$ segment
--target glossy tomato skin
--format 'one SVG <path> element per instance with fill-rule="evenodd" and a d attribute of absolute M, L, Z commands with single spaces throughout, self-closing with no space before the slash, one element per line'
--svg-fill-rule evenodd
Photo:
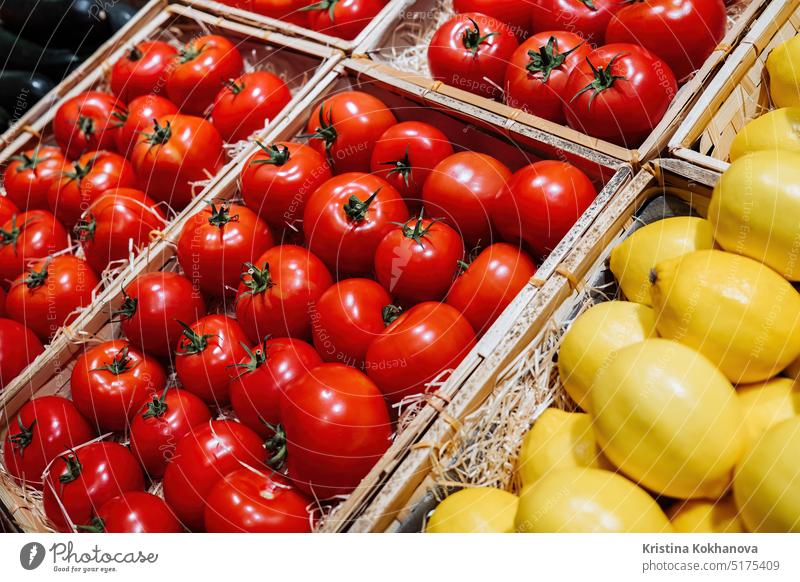
<path fill-rule="evenodd" d="M 247 337 L 237 321 L 224 315 L 207 315 L 189 326 L 191 332 L 185 329 L 177 345 L 175 365 L 177 376 L 183 387 L 203 399 L 206 403 L 221 405 L 229 402 L 229 384 L 235 373 L 234 365 L 242 361 L 246 354 L 243 345 L 247 345 Z"/>
<path fill-rule="evenodd" d="M 277 116 L 289 102 L 292 96 L 287 84 L 275 74 L 265 71 L 256 71 L 247 73 L 232 81 L 228 81 L 216 96 L 212 112 L 213 123 L 226 142 L 235 142 L 246 139 L 255 132 L 265 127 L 265 122 L 275 120 Z"/>
<path fill-rule="evenodd" d="M 265 16 L 281 20 L 304 27 L 308 27 L 308 12 L 301 10 L 309 3 L 305 0 L 249 0 L 249 5 L 246 9 Z"/>
<path fill-rule="evenodd" d="M 531 16 L 531 28 L 534 33 L 550 31 L 568 30 L 582 37 L 592 46 L 602 46 L 605 42 L 605 34 L 608 24 L 614 13 L 618 12 L 625 4 L 624 0 L 559 0 L 533 0 L 533 6 L 528 9 Z"/>
<path fill-rule="evenodd" d="M 446 302 L 458 310 L 469 322 L 474 330 L 480 335 L 488 329 L 536 273 L 536 264 L 528 255 L 513 245 L 505 243 L 495 243 L 482 251 L 456 279 L 448 294 Z"/>
<path fill-rule="evenodd" d="M 186 390 L 167 386 L 161 393 L 153 395 L 151 401 L 140 406 L 133 417 L 130 426 L 130 444 L 132 453 L 141 463 L 146 475 L 153 479 L 162 478 L 168 464 L 174 458 L 177 443 L 195 428 L 204 424 L 211 420 L 211 414 L 207 405 L 197 396 Z"/>
<path fill-rule="evenodd" d="M 480 243 L 484 245 L 492 241 L 492 230 L 490 213 L 494 198 L 510 177 L 512 172 L 500 161 L 489 155 L 473 152 L 459 152 L 445 159 L 436 166 L 423 188 L 423 196 L 425 211 L 429 217 L 441 218 L 461 235 L 470 248 Z"/>
<path fill-rule="evenodd" d="M 257 469 L 265 468 L 266 452 L 259 436 L 247 427 L 234 421 L 216 420 L 196 428 L 178 442 L 174 460 L 168 464 L 163 481 L 165 499 L 180 521 L 191 530 L 198 531 L 203 528 L 206 503 L 209 492 L 216 483 L 227 474 L 243 467 L 243 463 Z"/>
<path fill-rule="evenodd" d="M 312 346 L 301 340 L 289 338 L 274 338 L 252 347 L 249 354 L 239 363 L 230 386 L 230 395 L 231 403 L 240 421 L 265 439 L 273 436 L 275 432 L 266 425 L 277 426 L 280 422 L 280 403 L 286 388 L 290 383 L 321 363 L 321 359 Z"/>
<path fill-rule="evenodd" d="M 258 472 L 245 468 L 241 468 L 230 473 L 216 483 L 209 493 L 204 515 L 205 531 L 211 533 L 311 533 L 311 517 L 307 508 L 313 501 L 292 487 L 286 479 L 277 473 Z"/>
<path fill-rule="evenodd" d="M 1 286 L 0 288 L 0 318 L 4 318 L 6 313 L 5 314 L 6 292 Z"/>
<path fill-rule="evenodd" d="M 323 101 L 314 110 L 308 120 L 306 131 L 311 137 L 308 144 L 324 156 L 336 173 L 353 172 L 369 172 L 371 155 L 376 143 L 387 129 L 397 123 L 395 116 L 384 103 L 372 95 L 358 91 L 342 91 Z"/>
<path fill-rule="evenodd" d="M 253 344 L 268 336 L 275 337 L 287 336 L 302 339 L 310 338 L 313 306 L 326 289 L 333 284 L 332 277 L 322 261 L 307 249 L 293 245 L 279 245 L 265 252 L 242 277 L 237 296 L 236 307 L 237 319 Z"/>
<path fill-rule="evenodd" d="M 119 127 L 119 120 L 115 115 L 124 112 L 124 105 L 112 95 L 95 91 L 87 91 L 71 98 L 62 103 L 57 110 L 53 122 L 53 130 L 56 141 L 69 159 L 75 159 L 87 152 L 102 150 L 113 150 Z"/>
<path fill-rule="evenodd" d="M 397 310 L 392 304 L 391 296 L 382 286 L 373 280 L 356 278 L 342 280 L 328 289 L 318 301 L 312 317 L 312 328 L 314 345 L 324 361 L 346 364 L 359 369 L 363 368 L 365 356 L 370 343 L 383 332 L 387 324 L 384 318 L 384 310 L 388 308 L 387 316 L 395 315 Z"/>
<path fill-rule="evenodd" d="M 531 7 L 528 2 L 516 0 L 454 0 L 453 7 L 456 13 L 481 13 L 495 18 L 507 24 L 520 39 L 526 35 L 530 27 Z"/>
<path fill-rule="evenodd" d="M 351 492 L 390 445 L 392 429 L 388 408 L 379 390 L 367 376 L 355 369 L 341 364 L 328 363 L 318 366 L 289 386 L 281 408 L 281 416 L 286 433 L 287 459 L 287 475 L 299 490 L 322 499 Z"/>
<path fill-rule="evenodd" d="M 69 236 L 66 230 L 48 210 L 33 210 L 15 215 L 2 226 L 2 232 L 0 238 L 0 282 L 12 281 L 24 271 L 28 263 L 34 260 L 46 257 L 69 246 Z"/>
<path fill-rule="evenodd" d="M 591 53 L 591 46 L 576 34 L 564 31 L 542 32 L 532 36 L 522 43 L 512 56 L 505 74 L 505 103 L 511 106 L 556 123 L 563 124 L 567 122 L 562 107 L 573 97 L 565 92 L 570 72 Z"/>
<path fill-rule="evenodd" d="M 243 65 L 243 59 L 236 46 L 227 39 L 217 35 L 208 35 L 194 38 L 181 49 L 176 65 L 171 69 L 166 86 L 168 96 L 184 114 L 202 116 L 212 103 L 224 81 L 241 76 Z"/>
<path fill-rule="evenodd" d="M 677 84 L 674 76 L 666 63 L 645 49 L 637 45 L 622 43 L 606 45 L 595 50 L 587 57 L 587 61 L 575 67 L 570 74 L 566 89 L 566 94 L 575 96 L 565 108 L 566 118 L 570 127 L 596 137 L 627 147 L 637 147 L 660 121 L 677 91 Z M 610 82 L 609 87 L 598 92 L 592 89 L 584 91 L 595 79 L 596 75 L 589 65 L 590 61 L 595 68 L 606 70 L 610 66 L 611 75 L 621 77 Z"/>
<path fill-rule="evenodd" d="M 626 5 L 611 18 L 606 31 L 606 42 L 639 44 L 666 62 L 678 80 L 684 79 L 695 70 L 700 68 L 708 56 L 712 53 L 724 36 L 726 25 L 726 10 L 724 0 L 647 0 Z"/>
<path fill-rule="evenodd" d="M 391 127 L 377 141 L 371 157 L 370 168 L 372 173 L 384 179 L 401 193 L 409 206 L 417 208 L 422 196 L 422 188 L 435 166 L 453 153 L 453 148 L 448 139 L 439 129 L 427 123 L 416 121 L 406 121 Z"/>
<path fill-rule="evenodd" d="M 148 358 L 124 340 L 111 340 L 86 350 L 78 359 L 71 375 L 71 387 L 73 403 L 87 419 L 92 419 L 100 431 L 123 431 L 129 425 L 129 420 L 142 403 L 154 393 L 160 393 L 166 385 L 166 375 L 164 370 L 156 360 Z"/>
<path fill-rule="evenodd" d="M 23 211 L 38 209 L 48 209 L 48 203 L 47 194 L 53 182 L 60 178 L 63 167 L 66 161 L 60 149 L 52 146 L 38 146 L 11 158 L 5 171 L 3 181 L 8 199 Z"/>
<path fill-rule="evenodd" d="M 122 124 L 116 136 L 116 146 L 119 153 L 127 157 L 131 156 L 137 142 L 142 139 L 142 135 L 153 128 L 153 119 L 176 114 L 178 110 L 177 106 L 167 99 L 154 94 L 145 94 L 132 99 L 128 104 L 126 110 L 121 115 L 124 119 L 119 120 Z"/>
<path fill-rule="evenodd" d="M 347 40 L 353 40 L 371 20 L 375 16 L 381 11 L 386 3 L 384 0 L 336 0 L 332 5 L 332 15 L 330 6 L 324 2 L 309 12 L 309 25 L 312 30 Z"/>
<path fill-rule="evenodd" d="M 317 188 L 306 204 L 303 221 L 305 240 L 309 249 L 320 258 L 337 278 L 360 275 L 367 275 L 372 272 L 375 249 L 386 234 L 395 227 L 392 223 L 406 221 L 409 216 L 407 208 L 399 192 L 381 178 L 370 174 L 352 172 L 335 176 Z"/>
<path fill-rule="evenodd" d="M 166 82 L 170 67 L 174 65 L 178 52 L 176 48 L 164 41 L 144 41 L 136 44 L 124 55 L 114 63 L 111 72 L 110 83 L 112 92 L 120 99 L 127 103 L 138 97 L 149 94 L 162 87 Z"/>
<path fill-rule="evenodd" d="M 180 523 L 164 500 L 157 496 L 143 491 L 127 491 L 121 495 L 113 498 L 101 506 L 97 514 L 99 519 L 96 523 L 97 529 L 105 533 L 180 533 L 184 531 Z"/>
<path fill-rule="evenodd" d="M 304 210 L 308 199 L 320 185 L 332 177 L 331 169 L 322 153 L 306 145 L 293 142 L 276 142 L 267 146 L 257 142 L 260 148 L 246 163 L 241 175 L 241 192 L 245 203 L 249 208 L 258 213 L 277 234 L 285 231 L 287 227 L 297 229 L 294 224 L 302 219 Z"/>
<path fill-rule="evenodd" d="M 0 221 L 3 225 L 11 219 L 15 215 L 20 213 L 18 206 L 7 196 L 0 196 Z"/>
<path fill-rule="evenodd" d="M 428 47 L 428 62 L 432 76 L 436 79 L 463 90 L 489 98 L 499 97 L 508 62 L 518 45 L 515 35 L 507 25 L 495 18 L 482 14 L 472 12 L 455 16 L 440 27 L 433 36 Z"/>
<path fill-rule="evenodd" d="M 0 387 L 6 386 L 40 354 L 45 350 L 35 333 L 17 321 L 6 319 L 4 315 L 0 319 Z M 0 290 L 0 295 L 4 295 L 4 291 Z"/>
<path fill-rule="evenodd" d="M 175 348 L 181 336 L 183 329 L 178 321 L 195 322 L 206 314 L 206 306 L 202 296 L 189 279 L 176 273 L 160 271 L 140 275 L 125 288 L 125 300 L 117 314 L 121 321 L 121 327 L 124 334 L 131 342 L 149 354 L 161 357 L 169 356 Z"/>

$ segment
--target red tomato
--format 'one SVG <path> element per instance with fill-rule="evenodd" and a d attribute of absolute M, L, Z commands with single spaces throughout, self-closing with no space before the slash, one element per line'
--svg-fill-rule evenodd
<path fill-rule="evenodd" d="M 376 143 L 387 129 L 397 123 L 395 116 L 384 103 L 372 95 L 358 91 L 342 91 L 325 100 L 316 107 L 309 118 L 306 129 L 309 145 L 325 156 L 331 167 L 338 173 L 358 171 L 369 172 L 371 155 Z"/>
<path fill-rule="evenodd" d="M 429 216 L 442 217 L 445 223 L 456 229 L 470 247 L 480 243 L 485 245 L 492 240 L 492 233 L 490 213 L 494 198 L 510 177 L 512 172 L 501 162 L 492 156 L 473 152 L 459 152 L 445 159 L 436 166 L 423 188 L 424 207 Z"/>
<path fill-rule="evenodd" d="M 241 468 L 230 473 L 216 483 L 208 495 L 204 518 L 205 532 L 228 533 L 311 533 L 311 517 L 307 508 L 313 501 L 293 488 L 286 479 L 279 474 L 273 473 L 269 475 L 246 468 Z"/>
<path fill-rule="evenodd" d="M 154 272 L 140 275 L 123 291 L 124 299 L 122 306 L 113 313 L 119 317 L 123 334 L 134 344 L 148 353 L 162 357 L 170 355 L 181 337 L 183 329 L 178 321 L 196 321 L 206 314 L 206 307 L 202 295 L 195 289 L 190 280 L 176 273 L 168 272 Z"/>
<path fill-rule="evenodd" d="M 101 431 L 122 431 L 128 426 L 129 420 L 142 403 L 154 393 L 162 391 L 166 384 L 166 375 L 160 364 L 154 359 L 150 359 L 123 340 L 112 340 L 104 342 L 84 351 L 77 361 L 71 375 L 71 391 L 74 404 L 85 417 L 93 419 Z"/>
<path fill-rule="evenodd" d="M 276 233 L 282 233 L 286 228 L 297 230 L 294 223 L 302 219 L 307 200 L 319 186 L 332 176 L 330 167 L 322 155 L 307 145 L 291 142 L 276 142 L 268 146 L 256 142 L 260 149 L 246 163 L 241 175 L 241 193 L 246 205 L 261 216 Z"/>
<path fill-rule="evenodd" d="M 114 114 L 121 114 L 125 107 L 112 95 L 95 91 L 88 91 L 79 94 L 63 102 L 56 112 L 53 122 L 53 133 L 58 144 L 66 153 L 66 157 L 70 159 L 77 158 L 86 152 L 115 148 L 116 135 L 119 130 L 119 118 Z"/>
<path fill-rule="evenodd" d="M 333 282 L 330 274 L 322 261 L 306 249 L 293 245 L 280 245 L 272 248 L 265 253 L 242 274 L 242 282 L 239 287 L 236 303 L 237 318 L 253 344 L 268 336 L 306 338 L 310 336 L 313 305 Z"/>
<path fill-rule="evenodd" d="M 386 234 L 394 228 L 394 223 L 407 221 L 409 214 L 400 193 L 384 180 L 374 175 L 353 172 L 339 175 L 322 184 L 310 197 L 305 208 L 303 220 L 303 230 L 308 248 L 320 258 L 337 278 L 358 275 L 367 275 L 372 273 L 375 249 Z"/>
<path fill-rule="evenodd" d="M 151 199 L 142 191 L 128 188 L 120 188 L 106 191 L 93 201 L 74 229 L 89 264 L 97 272 L 102 272 L 110 262 L 128 258 L 131 250 L 136 251 L 149 245 L 151 232 L 164 227 L 166 218 L 156 202 Z"/>
<path fill-rule="evenodd" d="M 62 453 L 98 436 L 70 400 L 59 396 L 41 396 L 33 399 L 24 404 L 17 414 L 9 417 L 8 432 L 5 437 L 3 455 L 4 467 L 17 482 L 41 489 L 43 484 L 42 474 L 48 463 Z M 0 321 L 0 333 L 4 327 Z"/>
<path fill-rule="evenodd" d="M 60 178 L 62 169 L 66 161 L 60 149 L 56 147 L 40 145 L 11 158 L 4 174 L 4 186 L 8 200 L 14 203 L 18 208 L 26 210 L 43 209 L 48 209 L 48 203 L 47 194 L 52 184 Z"/>
<path fill-rule="evenodd" d="M 6 386 L 40 354 L 44 351 L 42 344 L 33 331 L 16 321 L 2 317 L 0 321 L 0 389 Z M 1 290 L 0 294 L 5 295 Z"/>
<path fill-rule="evenodd" d="M 160 90 L 166 82 L 170 67 L 174 65 L 178 53 L 177 49 L 165 42 L 159 41 L 144 41 L 136 44 L 122 57 L 115 62 L 111 70 L 110 83 L 112 92 L 128 104 L 135 98 Z"/>
<path fill-rule="evenodd" d="M 484 333 L 494 322 L 536 273 L 536 264 L 529 256 L 511 244 L 496 243 L 483 250 L 466 268 L 455 281 L 448 294 L 446 302 L 458 310 L 467 319 L 478 334 Z"/>
<path fill-rule="evenodd" d="M 151 198 L 169 203 L 173 208 L 180 209 L 187 205 L 193 197 L 192 183 L 207 180 L 224 166 L 223 140 L 213 125 L 201 118 L 178 114 L 155 119 L 152 133 L 146 134 L 136 144 L 131 155 L 131 160 L 145 190 Z"/>
<path fill-rule="evenodd" d="M 726 27 L 726 10 L 724 0 L 646 0 L 627 4 L 611 18 L 605 36 L 607 43 L 628 43 L 640 45 L 665 61 L 679 81 L 701 67 L 723 38 Z"/>
<path fill-rule="evenodd" d="M 593 136 L 628 147 L 637 147 L 660 121 L 677 91 L 677 83 L 668 65 L 645 49 L 633 44 L 609 44 L 595 50 L 586 58 L 586 62 L 575 67 L 570 74 L 565 92 L 573 96 L 565 110 L 568 126 Z"/>
<path fill-rule="evenodd" d="M 330 287 L 320 298 L 312 315 L 312 327 L 314 344 L 322 359 L 328 362 L 337 362 L 363 369 L 365 355 L 370 344 L 399 313 L 399 308 L 393 305 L 390 296 L 384 288 L 376 282 L 368 279 L 347 279 Z"/>
<path fill-rule="evenodd" d="M 231 41 L 223 37 L 215 35 L 207 35 L 194 38 L 181 49 L 177 63 L 170 71 L 166 86 L 168 97 L 186 114 L 202 116 L 213 102 L 223 82 L 240 76 L 243 66 L 243 61 L 240 53 Z"/>
<path fill-rule="evenodd" d="M 281 20 L 304 27 L 308 28 L 308 13 L 301 10 L 308 4 L 308 0 L 249 0 L 248 10 L 252 11 L 265 16 Z"/>
<path fill-rule="evenodd" d="M 320 500 L 351 492 L 367 474 L 391 444 L 392 427 L 387 406 L 379 390 L 371 380 L 361 372 L 345 365 L 329 363 L 318 366 L 289 386 L 281 407 L 281 416 L 286 433 L 287 461 L 287 474 L 298 489 Z"/>
<path fill-rule="evenodd" d="M 76 310 L 87 307 L 91 304 L 93 291 L 101 282 L 85 261 L 72 255 L 62 255 L 56 257 L 40 260 L 32 264 L 27 272 L 19 276 L 11 286 L 7 299 L 7 310 L 9 317 L 24 324 L 42 340 L 50 339 L 61 326 L 70 324 L 77 316 Z"/>
<path fill-rule="evenodd" d="M 116 148 L 123 155 L 130 157 L 137 142 L 141 139 L 141 135 L 153 126 L 153 120 L 178 113 L 178 108 L 170 101 L 162 97 L 152 94 L 147 94 L 135 98 L 129 102 L 126 111 L 119 115 L 121 126 L 116 136 Z"/>
<path fill-rule="evenodd" d="M 216 420 L 196 428 L 178 442 L 174 460 L 168 464 L 163 480 L 164 494 L 166 501 L 184 525 L 193 530 L 200 530 L 204 524 L 204 516 L 208 495 L 213 486 L 227 474 L 246 465 L 258 469 L 264 467 L 266 455 L 263 444 L 259 436 L 247 427 L 234 421 Z"/>
<path fill-rule="evenodd" d="M 366 362 L 366 372 L 390 403 L 397 403 L 406 397 L 427 391 L 425 386 L 445 370 L 456 367 L 476 343 L 475 332 L 466 318 L 454 308 L 446 304 L 426 301 L 417 305 L 401 315 L 374 340 L 367 351 Z"/>
<path fill-rule="evenodd" d="M 594 46 L 599 46 L 603 44 L 606 30 L 611 17 L 625 5 L 625 0 L 532 0 L 533 6 L 528 7 L 531 18 L 531 28 L 534 33 L 553 31 L 567 30 L 578 35 Z"/>
<path fill-rule="evenodd" d="M 0 318 L 6 317 L 5 316 L 5 312 L 6 294 L 5 290 L 1 287 L 0 288 Z"/>
<path fill-rule="evenodd" d="M 568 103 L 572 96 L 565 93 L 569 73 L 589 55 L 592 49 L 581 37 L 573 33 L 560 31 L 539 33 L 526 40 L 512 55 L 505 75 L 505 103 L 511 106 L 559 124 L 565 124 L 563 104 Z"/>
<path fill-rule="evenodd" d="M 183 387 L 201 398 L 207 403 L 220 405 L 229 402 L 229 384 L 235 373 L 233 366 L 243 360 L 246 355 L 243 345 L 247 344 L 247 337 L 237 321 L 223 315 L 207 315 L 189 326 L 182 323 L 184 330 L 177 347 L 175 366 L 177 376 Z"/>
<path fill-rule="evenodd" d="M 277 338 L 268 340 L 248 350 L 247 356 L 236 365 L 237 373 L 230 386 L 230 400 L 240 421 L 264 438 L 273 436 L 275 431 L 267 425 L 277 426 L 280 422 L 280 402 L 286 387 L 291 382 L 322 362 L 319 356 L 312 346 L 300 340 L 288 338 Z"/>
<path fill-rule="evenodd" d="M 65 166 L 60 178 L 52 184 L 48 192 L 48 203 L 51 210 L 62 223 L 71 226 L 77 222 L 83 213 L 102 193 L 115 188 L 137 188 L 137 177 L 131 164 L 121 155 L 106 151 L 98 151 L 84 154 L 70 166 Z"/>
<path fill-rule="evenodd" d="M 497 19 L 507 24 L 520 39 L 526 36 L 529 29 L 532 8 L 527 1 L 513 0 L 454 0 L 453 7 L 456 13 L 480 13 Z"/>
<path fill-rule="evenodd" d="M 492 17 L 477 13 L 458 14 L 449 20 L 436 31 L 430 42 L 427 53 L 429 66 L 432 76 L 436 79 L 463 90 L 489 98 L 499 97 L 502 91 L 503 82 L 508 62 L 518 45 L 513 31 L 504 23 Z"/>
<path fill-rule="evenodd" d="M 242 75 L 237 79 L 224 81 L 224 87 L 216 96 L 212 113 L 212 122 L 226 142 L 235 142 L 246 139 L 255 132 L 265 127 L 266 123 L 274 120 L 292 98 L 289 88 L 281 78 L 267 71 L 257 71 Z"/>
<path fill-rule="evenodd" d="M 421 212 L 420 217 L 411 219 L 401 226 L 396 227 L 385 236 L 378 246 L 375 253 L 375 273 L 377 279 L 404 307 L 426 301 L 435 301 L 443 298 L 452 284 L 459 262 L 464 258 L 464 244 L 457 232 L 442 222 L 435 220 L 423 219 Z"/>
<path fill-rule="evenodd" d="M 143 491 L 129 491 L 106 502 L 100 508 L 90 527 L 79 527 L 80 530 L 96 533 L 182 533 L 184 529 L 164 500 L 157 496 Z"/>
<path fill-rule="evenodd" d="M 144 489 L 144 479 L 140 468 L 136 460 L 126 447 L 116 442 L 96 442 L 68 452 L 54 461 L 45 480 L 43 504 L 46 515 L 59 531 L 72 531 L 71 525 L 89 525 L 99 509 L 110 500 L 128 491 L 140 491 Z"/>
<path fill-rule="evenodd" d="M 20 213 L 19 209 L 15 203 L 11 199 L 6 196 L 0 195 L 0 224 L 4 224 L 10 220 L 15 215 Z"/>
<path fill-rule="evenodd" d="M 197 396 L 186 390 L 167 387 L 158 395 L 153 395 L 152 401 L 140 407 L 130 423 L 130 444 L 132 452 L 141 463 L 147 475 L 152 479 L 162 478 L 168 464 L 173 459 L 178 441 L 197 427 L 211 420 L 211 414 L 206 404 Z"/>
<path fill-rule="evenodd" d="M 355 39 L 364 28 L 383 8 L 386 3 L 385 0 L 321 0 L 302 9 L 309 12 L 309 25 L 312 30 L 347 40 Z"/>
<path fill-rule="evenodd" d="M 0 228 L 0 281 L 12 281 L 25 271 L 30 262 L 47 256 L 69 246 L 69 235 L 65 229 L 50 212 L 43 210 L 32 210 L 13 217 Z"/>
<path fill-rule="evenodd" d="M 387 180 L 394 188 L 400 192 L 409 204 L 418 203 L 422 197 L 422 188 L 433 168 L 444 159 L 453 154 L 453 149 L 447 137 L 438 128 L 423 122 L 410 121 L 400 123 L 388 129 L 376 143 L 372 154 L 370 166 L 371 172 Z"/>

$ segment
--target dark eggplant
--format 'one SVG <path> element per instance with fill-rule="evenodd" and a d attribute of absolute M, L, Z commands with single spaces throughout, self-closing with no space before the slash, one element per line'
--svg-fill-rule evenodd
<path fill-rule="evenodd" d="M 135 15 L 139 10 L 125 2 L 119 1 L 115 3 L 109 3 L 107 10 L 109 19 L 109 23 L 112 34 L 115 33 L 127 24 Z"/>
<path fill-rule="evenodd" d="M 10 116 L 6 110 L 2 107 L 0 107 L 0 133 L 4 132 L 9 128 L 10 120 Z"/>
<path fill-rule="evenodd" d="M 77 67 L 81 61 L 79 57 L 70 51 L 62 49 L 47 49 L 37 44 L 16 36 L 16 34 L 0 27 L 0 65 L 5 69 L 31 71 L 45 75 L 55 81 L 59 81 Z M 2 63 L 2 56 L 5 56 L 6 61 Z"/>
<path fill-rule="evenodd" d="M 12 114 L 14 118 L 18 118 L 25 114 L 31 107 L 56 86 L 49 78 L 40 74 L 23 71 L 0 71 L 0 105 Z"/>

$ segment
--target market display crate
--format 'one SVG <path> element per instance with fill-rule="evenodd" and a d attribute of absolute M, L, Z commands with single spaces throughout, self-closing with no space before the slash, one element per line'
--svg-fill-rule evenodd
<path fill-rule="evenodd" d="M 739 43 L 754 20 L 769 4 L 769 0 L 742 0 L 726 3 L 728 12 L 727 31 L 722 41 L 701 67 L 677 92 L 662 119 L 640 146 L 634 149 L 629 149 L 598 138 L 594 138 L 566 126 L 527 113 L 523 111 L 432 79 L 427 62 L 427 48 L 436 29 L 453 15 L 452 1 L 448 0 L 417 0 L 403 9 L 401 20 L 381 33 L 373 35 L 358 47 L 354 55 L 364 58 L 377 70 L 402 74 L 404 78 L 430 92 L 448 96 L 477 106 L 524 125 L 541 129 L 571 143 L 591 148 L 631 164 L 635 169 L 642 162 L 655 158 L 663 149 L 694 101 Z"/>
<path fill-rule="evenodd" d="M 797 35 L 800 30 L 800 3 L 796 0 L 775 0 L 757 20 L 741 44 L 730 56 L 725 64 L 711 81 L 693 106 L 669 143 L 669 149 L 672 155 L 706 168 L 721 172 L 727 169 L 731 144 L 737 133 L 750 121 L 773 109 L 769 92 L 768 77 L 765 64 L 770 53 L 775 47 Z"/>

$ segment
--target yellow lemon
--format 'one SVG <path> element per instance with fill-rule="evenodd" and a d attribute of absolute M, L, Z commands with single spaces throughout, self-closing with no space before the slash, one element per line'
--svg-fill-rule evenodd
<path fill-rule="evenodd" d="M 737 393 L 742 406 L 745 423 L 748 428 L 750 440 L 755 441 L 764 431 L 782 421 L 800 414 L 800 384 L 789 378 L 777 377 L 762 383 L 750 384 L 737 386 Z"/>
<path fill-rule="evenodd" d="M 791 151 L 800 153 L 800 107 L 784 107 L 770 111 L 747 123 L 736 135 L 731 145 L 729 156 L 731 161 L 735 161 L 743 156 L 756 151 L 769 150 L 778 150 Z"/>
<path fill-rule="evenodd" d="M 766 68 L 769 74 L 769 89 L 773 102 L 779 107 L 800 106 L 800 35 L 796 35 L 773 49 L 768 56 L 766 63 Z"/>
<path fill-rule="evenodd" d="M 500 489 L 484 487 L 462 489 L 445 498 L 436 508 L 428 520 L 426 533 L 512 533 L 519 499 L 511 493 Z"/>
<path fill-rule="evenodd" d="M 669 518 L 675 531 L 682 533 L 740 533 L 745 531 L 742 523 L 738 516 L 738 509 L 730 496 L 717 501 L 694 499 L 674 504 L 667 512 Z"/>

